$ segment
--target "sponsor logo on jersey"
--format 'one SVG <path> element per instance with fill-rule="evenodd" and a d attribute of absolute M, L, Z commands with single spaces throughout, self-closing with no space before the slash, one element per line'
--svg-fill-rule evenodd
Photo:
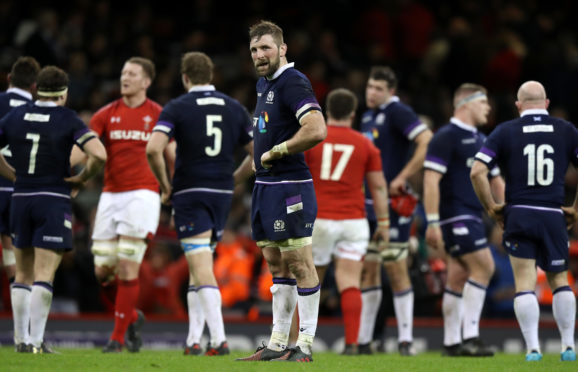
<path fill-rule="evenodd" d="M 478 141 L 477 140 L 476 138 L 465 138 L 467 139 L 462 139 L 461 143 L 465 145 L 468 144 L 474 144 Z"/>
<path fill-rule="evenodd" d="M 15 99 L 10 99 L 9 104 L 10 107 L 16 107 L 21 106 L 27 103 L 26 102 L 26 101 Z"/>
<path fill-rule="evenodd" d="M 273 227 L 275 232 L 280 232 L 285 231 L 285 224 L 283 220 L 275 220 L 274 225 Z"/>
<path fill-rule="evenodd" d="M 554 130 L 553 125 L 545 124 L 540 124 L 538 125 L 532 125 L 524 126 L 523 129 L 523 133 L 527 133 L 546 132 L 554 132 Z"/>
<path fill-rule="evenodd" d="M 268 114 L 266 111 L 262 111 L 260 115 L 257 119 L 257 123 L 258 129 L 260 133 L 266 133 L 267 131 L 267 127 L 266 127 L 269 120 Z"/>
<path fill-rule="evenodd" d="M 274 93 L 273 91 L 269 91 L 268 95 L 267 93 L 266 104 L 273 104 L 274 98 Z"/>
<path fill-rule="evenodd" d="M 150 137 L 150 133 L 142 131 L 136 130 L 113 130 L 109 132 L 110 134 L 110 139 L 115 140 L 129 140 L 144 141 L 148 141 Z"/>
<path fill-rule="evenodd" d="M 50 119 L 50 115 L 39 114 L 31 113 L 26 113 L 24 117 L 24 120 L 34 122 L 48 122 Z"/>

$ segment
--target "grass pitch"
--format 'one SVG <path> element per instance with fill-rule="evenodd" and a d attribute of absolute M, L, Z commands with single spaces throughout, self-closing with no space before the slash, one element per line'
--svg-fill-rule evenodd
<path fill-rule="evenodd" d="M 0 370 L 4 372 L 13 371 L 23 372 L 42 371 L 57 371 L 62 372 L 81 371 L 85 372 L 96 371 L 114 372 L 119 371 L 208 371 L 212 372 L 223 371 L 265 371 L 269 372 L 298 371 L 322 371 L 326 372 L 357 371 L 367 372 L 372 371 L 402 372 L 413 371 L 441 371 L 446 372 L 459 371 L 463 372 L 478 371 L 574 371 L 578 371 L 578 362 L 559 362 L 559 354 L 545 354 L 543 361 L 530 363 L 524 361 L 523 355 L 499 354 L 492 358 L 455 358 L 441 357 L 439 353 L 424 353 L 414 357 L 401 357 L 395 354 L 377 354 L 370 356 L 342 356 L 331 353 L 315 353 L 313 363 L 245 362 L 236 362 L 235 358 L 250 355 L 243 352 L 234 352 L 230 355 L 221 357 L 184 356 L 180 350 L 168 351 L 159 351 L 143 350 L 139 353 L 104 354 L 98 349 L 57 349 L 61 354 L 51 355 L 17 354 L 12 347 L 0 347 Z"/>

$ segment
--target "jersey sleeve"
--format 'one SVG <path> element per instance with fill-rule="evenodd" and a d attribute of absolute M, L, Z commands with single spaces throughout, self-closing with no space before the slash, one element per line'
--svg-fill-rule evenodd
<path fill-rule="evenodd" d="M 451 138 L 447 135 L 445 131 L 438 131 L 433 137 L 428 146 L 423 168 L 435 171 L 444 175 L 447 171 L 447 167 L 450 161 L 453 148 Z"/>
<path fill-rule="evenodd" d="M 176 119 L 173 113 L 173 104 L 169 102 L 165 107 L 160 113 L 158 121 L 153 129 L 153 132 L 160 132 L 166 134 L 169 138 L 173 138 L 174 135 Z"/>
<path fill-rule="evenodd" d="M 92 117 L 89 124 L 91 129 L 100 137 L 102 137 L 106 128 L 107 116 L 107 108 L 111 105 L 108 105 L 96 112 Z"/>
<path fill-rule="evenodd" d="M 76 144 L 83 150 L 85 144 L 90 140 L 98 138 L 97 134 L 93 131 L 88 128 L 81 119 L 76 116 L 72 119 L 73 133 L 73 137 Z"/>
<path fill-rule="evenodd" d="M 428 129 L 427 125 L 421 122 L 417 115 L 408 107 L 399 105 L 396 109 L 392 110 L 390 114 L 393 120 L 391 120 L 399 131 L 401 131 L 408 140 L 413 141 L 419 134 Z"/>
<path fill-rule="evenodd" d="M 490 135 L 475 156 L 475 160 L 481 161 L 483 163 L 491 170 L 493 170 L 497 163 L 497 159 L 499 154 L 500 144 L 500 139 L 503 132 L 502 128 L 499 125 Z"/>
<path fill-rule="evenodd" d="M 289 79 L 286 81 L 282 98 L 285 104 L 294 112 L 296 119 L 300 122 L 305 115 L 312 111 L 321 111 L 321 108 L 316 98 L 310 83 L 309 81 L 302 77 L 297 77 L 293 79 Z"/>
<path fill-rule="evenodd" d="M 382 171 L 382 163 L 380 150 L 368 139 L 364 138 L 366 142 L 366 147 L 369 154 L 366 169 L 366 173 L 374 171 Z"/>

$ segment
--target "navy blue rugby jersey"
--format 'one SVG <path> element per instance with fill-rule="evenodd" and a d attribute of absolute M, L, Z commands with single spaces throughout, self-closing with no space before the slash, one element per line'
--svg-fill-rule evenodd
<path fill-rule="evenodd" d="M 0 93 L 0 118 L 4 117 L 7 113 L 15 107 L 23 105 L 27 103 L 32 102 L 32 97 L 31 93 L 21 89 L 17 88 L 11 88 L 4 92 Z M 12 189 L 14 185 L 10 181 L 0 176 L 0 189 Z M 10 165 L 12 163 L 11 159 L 12 155 L 9 147 L 4 147 L 1 151 L 2 154 Z"/>
<path fill-rule="evenodd" d="M 394 179 L 408 162 L 410 158 L 413 141 L 420 133 L 428 129 L 426 125 L 421 122 L 411 107 L 400 102 L 398 97 L 394 96 L 386 103 L 382 105 L 377 109 L 368 111 L 362 116 L 361 131 L 374 142 L 381 152 L 382 162 L 385 177 L 388 182 Z"/>
<path fill-rule="evenodd" d="M 82 121 L 75 112 L 65 107 L 58 106 L 52 102 L 38 102 L 30 103 L 14 108 L 0 121 L 0 146 L 9 146 L 13 157 L 12 165 L 15 169 L 17 179 L 14 186 L 14 192 L 49 192 L 69 195 L 71 186 L 63 180 L 71 175 L 69 159 L 72 147 L 75 143 L 82 148 L 85 143 L 97 137 Z"/>
<path fill-rule="evenodd" d="M 260 161 L 262 154 L 269 150 L 274 146 L 292 138 L 300 128 L 300 119 L 313 110 L 322 111 L 318 103 L 310 83 L 306 76 L 294 68 L 294 63 L 289 63 L 280 68 L 274 75 L 271 80 L 263 77 L 259 79 L 256 86 L 257 94 L 257 102 L 253 118 L 254 162 L 255 160 L 257 181 L 270 182 L 277 182 L 289 180 L 308 180 L 312 178 L 302 153 L 291 154 L 273 162 L 271 169 L 264 169 Z"/>
<path fill-rule="evenodd" d="M 163 108 L 158 122 L 152 131 L 164 133 L 177 142 L 177 153 L 173 183 L 173 191 L 176 192 L 193 188 L 204 188 L 218 190 L 232 190 L 234 186 L 233 174 L 235 165 L 234 160 L 234 152 L 237 147 L 247 145 L 251 140 L 249 133 L 251 126 L 251 121 L 248 112 L 239 102 L 224 94 L 215 90 L 215 86 L 207 85 L 192 88 L 189 92 L 171 101 Z"/>
<path fill-rule="evenodd" d="M 513 205 L 521 205 L 541 207 L 558 208 L 564 204 L 564 178 L 570 162 L 578 166 L 578 132 L 572 124 L 566 121 L 550 116 L 546 110 L 538 109 L 534 109 L 521 112 L 521 117 L 498 125 L 477 154 L 475 158 L 492 168 L 497 162 L 505 176 L 506 190 L 506 203 Z"/>
<path fill-rule="evenodd" d="M 471 169 L 476 154 L 482 146 L 486 139 L 485 135 L 481 133 L 474 127 L 466 124 L 455 118 L 451 118 L 450 123 L 440 128 L 434 135 L 429 144 L 423 168 L 435 171 L 443 175 L 440 181 L 440 202 L 439 207 L 440 219 L 443 220 L 458 216 L 465 217 L 469 215 L 480 217 L 483 208 L 474 191 L 470 178 Z M 499 167 L 494 167 L 490 176 L 499 176 Z"/>

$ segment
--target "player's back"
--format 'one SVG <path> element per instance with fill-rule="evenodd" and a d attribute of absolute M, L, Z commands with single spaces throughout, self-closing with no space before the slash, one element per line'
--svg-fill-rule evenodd
<path fill-rule="evenodd" d="M 501 124 L 489 137 L 485 144 L 476 156 L 482 160 L 497 156 L 500 167 L 505 174 L 506 186 L 506 202 L 512 204 L 533 205 L 557 208 L 564 204 L 564 193 L 565 175 L 570 161 L 577 165 L 578 133 L 572 124 L 563 120 L 547 115 L 545 110 L 535 110 L 517 119 Z"/>
<path fill-rule="evenodd" d="M 69 160 L 71 149 L 75 142 L 82 143 L 84 136 L 90 136 L 90 132 L 72 110 L 61 106 L 36 104 L 30 103 L 11 110 L 0 122 L 0 127 L 2 144 L 6 144 L 10 146 L 13 156 L 12 164 L 15 169 L 17 180 L 15 184 L 15 192 L 22 191 L 50 191 L 69 194 L 70 188 L 63 179 L 71 174 Z"/>
<path fill-rule="evenodd" d="M 375 171 L 381 171 L 381 161 L 378 150 L 366 137 L 350 128 L 328 125 L 328 134 L 324 141 L 311 149 L 305 152 L 305 158 L 312 174 L 318 203 L 318 217 L 330 219 L 344 219 L 365 218 L 363 184 L 366 172 Z"/>
<path fill-rule="evenodd" d="M 173 136 L 177 143 L 177 154 L 173 184 L 174 191 L 195 187 L 207 187 L 230 190 L 233 186 L 234 157 L 235 149 L 250 142 L 251 138 L 248 132 L 251 127 L 250 119 L 246 110 L 240 103 L 224 94 L 214 90 L 193 90 L 168 103 L 159 118 L 159 122 L 155 128 L 171 128 L 163 131 Z"/>

